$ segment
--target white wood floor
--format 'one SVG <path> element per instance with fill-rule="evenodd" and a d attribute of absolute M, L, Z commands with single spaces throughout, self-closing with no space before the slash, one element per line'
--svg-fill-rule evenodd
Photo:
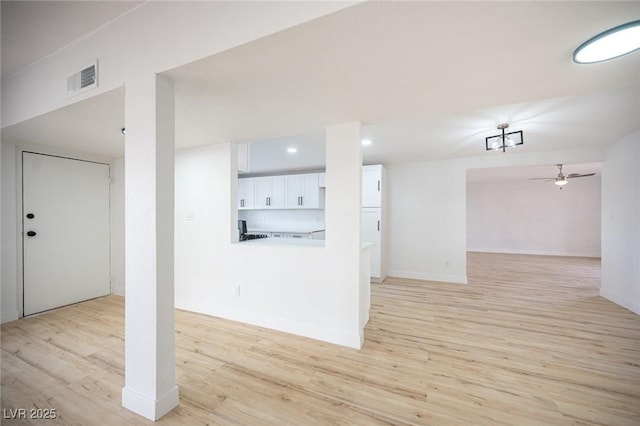
<path fill-rule="evenodd" d="M 182 311 L 176 313 L 176 353 L 180 406 L 161 420 L 160 424 L 313 425 L 317 424 L 540 425 L 640 425 L 640 317 L 598 296 L 600 265 L 598 259 L 469 253 L 469 285 L 462 285 L 395 279 L 372 285 L 372 310 L 364 347 L 358 351 L 274 331 Z M 4 418 L 11 414 L 10 409 L 56 409 L 57 418 L 48 422 L 2 419 L 2 424 L 40 424 L 91 425 L 152 424 L 120 407 L 123 379 L 123 298 L 113 296 L 67 307 L 2 326 L 2 405 Z"/>

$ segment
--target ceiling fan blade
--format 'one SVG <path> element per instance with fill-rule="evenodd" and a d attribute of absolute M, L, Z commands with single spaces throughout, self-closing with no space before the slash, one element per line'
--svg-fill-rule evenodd
<path fill-rule="evenodd" d="M 549 181 L 553 181 L 557 178 L 529 178 L 529 180 L 540 180 Z"/>
<path fill-rule="evenodd" d="M 567 179 L 572 178 L 587 177 L 595 175 L 595 173 L 583 174 L 575 174 L 575 173 L 567 176 Z"/>

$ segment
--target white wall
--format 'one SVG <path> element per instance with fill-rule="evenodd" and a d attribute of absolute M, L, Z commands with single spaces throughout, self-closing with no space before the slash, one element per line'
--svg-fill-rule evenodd
<path fill-rule="evenodd" d="M 418 279 L 462 283 L 466 283 L 466 179 L 465 170 L 459 162 L 455 161 L 432 162 L 386 165 L 388 206 L 387 217 L 387 273 L 391 276 Z"/>
<path fill-rule="evenodd" d="M 314 225 L 320 227 L 317 229 L 324 229 L 325 213 L 324 209 L 277 210 L 240 210 L 237 218 L 246 220 L 248 228 L 255 227 L 265 227 L 270 224 L 273 225 L 283 224 L 294 225 Z"/>
<path fill-rule="evenodd" d="M 552 182 L 527 181 L 483 182 L 469 182 L 467 186 L 467 251 L 548 255 L 600 257 L 600 176 L 594 177 L 575 179 L 561 189 Z"/>
<path fill-rule="evenodd" d="M 16 162 L 16 150 L 14 145 L 8 144 L 2 144 L 1 149 L 1 177 L 2 181 L 1 194 L 1 283 L 0 299 L 1 319 L 2 323 L 18 319 L 19 314 L 18 307 L 18 253 L 17 249 L 18 237 L 17 211 Z"/>
<path fill-rule="evenodd" d="M 602 173 L 602 277 L 600 295 L 640 315 L 640 132 L 637 132 L 608 147 Z"/>
<path fill-rule="evenodd" d="M 178 151 L 176 157 L 175 292 L 176 307 L 289 332 L 352 347 L 360 347 L 363 336 L 360 326 L 360 250 L 359 227 L 360 195 L 360 172 L 358 160 L 348 168 L 340 154 L 342 147 L 331 155 L 328 140 L 326 210 L 327 239 L 322 247 L 268 246 L 232 243 L 233 236 L 237 240 L 235 189 L 235 174 L 230 143 Z M 341 199 L 355 200 L 352 208 Z M 194 220 L 187 220 L 187 213 L 194 211 Z M 240 296 L 236 295 L 236 286 L 240 286 Z M 333 172 L 335 183 L 329 180 Z M 354 141 L 359 150 L 359 139 Z"/>
<path fill-rule="evenodd" d="M 125 252 L 124 227 L 124 180 L 125 176 L 124 169 L 124 159 L 117 159 L 112 162 L 110 171 L 111 175 L 110 210 L 111 242 L 111 275 L 112 279 L 111 286 L 112 293 L 117 295 L 124 296 L 125 292 L 125 260 L 124 256 Z"/>
<path fill-rule="evenodd" d="M 387 267 L 389 276 L 460 283 L 466 283 L 466 254 L 467 248 L 466 225 L 466 173 L 467 169 L 571 163 L 599 162 L 603 160 L 605 154 L 599 150 L 558 151 L 529 154 L 515 150 L 503 154 L 489 153 L 480 157 L 424 162 L 391 164 L 385 165 L 387 172 L 388 213 L 387 218 Z"/>

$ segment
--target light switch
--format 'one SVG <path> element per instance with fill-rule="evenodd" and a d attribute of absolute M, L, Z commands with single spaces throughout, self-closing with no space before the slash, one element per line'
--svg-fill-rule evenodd
<path fill-rule="evenodd" d="M 194 210 L 191 210 L 187 212 L 187 216 L 186 219 L 189 220 L 194 220 L 195 213 Z"/>

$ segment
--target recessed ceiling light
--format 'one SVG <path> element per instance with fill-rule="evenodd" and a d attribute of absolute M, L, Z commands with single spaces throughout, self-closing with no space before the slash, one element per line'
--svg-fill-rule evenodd
<path fill-rule="evenodd" d="M 600 62 L 619 57 L 636 50 L 640 49 L 640 20 L 614 27 L 593 37 L 580 45 L 575 51 L 573 55 L 574 62 L 582 64 Z"/>
<path fill-rule="evenodd" d="M 297 151 L 298 150 L 294 147 L 289 147 L 288 149 L 287 147 L 287 152 L 290 153 L 296 153 Z"/>
<path fill-rule="evenodd" d="M 372 143 L 373 142 L 369 139 L 363 139 L 362 142 L 361 142 L 363 146 L 370 146 Z"/>

